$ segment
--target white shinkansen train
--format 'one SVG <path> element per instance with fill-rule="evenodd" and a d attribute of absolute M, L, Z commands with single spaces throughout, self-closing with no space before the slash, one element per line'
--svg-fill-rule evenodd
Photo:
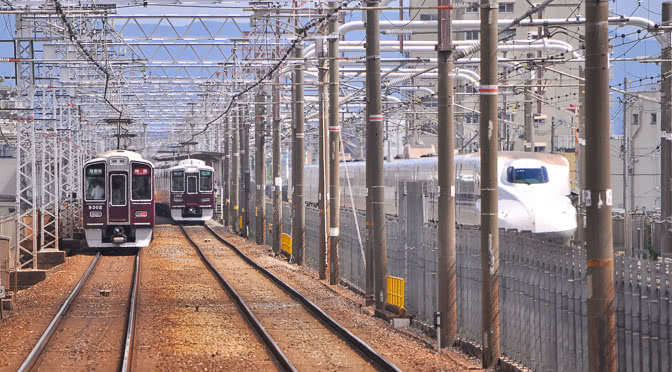
<path fill-rule="evenodd" d="M 564 240 L 571 238 L 576 230 L 576 211 L 569 198 L 570 191 L 569 176 L 570 170 L 568 161 L 563 156 L 545 153 L 499 152 L 497 165 L 498 183 L 498 199 L 499 227 L 509 230 L 530 231 L 543 239 Z M 425 212 L 429 220 L 438 221 L 438 158 L 428 158 L 385 162 L 385 213 L 392 215 L 399 215 L 398 185 L 404 181 L 428 181 L 425 193 Z M 480 225 L 480 152 L 455 156 L 456 215 L 458 224 L 476 226 Z M 341 205 L 348 208 L 352 205 L 346 178 L 346 166 L 352 188 L 352 198 L 357 209 L 366 210 L 365 199 L 367 193 L 364 162 L 341 163 L 340 169 L 341 187 Z M 307 166 L 305 176 L 305 190 L 306 202 L 318 205 L 318 166 Z"/>

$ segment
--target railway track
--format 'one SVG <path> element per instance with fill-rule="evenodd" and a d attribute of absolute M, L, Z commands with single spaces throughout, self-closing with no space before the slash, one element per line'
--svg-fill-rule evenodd
<path fill-rule="evenodd" d="M 400 371 L 397 367 L 338 323 L 322 310 L 286 283 L 256 263 L 206 225 L 205 227 L 190 227 L 189 232 L 183 226 L 179 226 L 205 264 L 227 291 L 266 347 L 280 369 L 286 371 L 341 369 L 363 371 L 369 370 L 388 371 Z M 223 245 L 229 249 L 221 249 Z"/>
<path fill-rule="evenodd" d="M 99 252 L 94 258 L 82 277 L 66 299 L 18 370 L 20 372 L 65 368 L 73 370 L 87 370 L 91 364 L 96 364 L 96 370 L 130 371 L 132 358 L 140 258 L 139 253 L 134 256 L 103 256 Z M 131 259 L 134 263 L 132 271 L 129 270 Z"/>

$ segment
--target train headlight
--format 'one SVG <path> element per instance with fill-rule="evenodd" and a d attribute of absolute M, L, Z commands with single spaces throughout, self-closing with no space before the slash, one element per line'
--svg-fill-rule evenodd
<path fill-rule="evenodd" d="M 144 218 L 148 216 L 148 212 L 146 211 L 136 211 L 135 213 L 135 217 L 138 218 Z"/>
<path fill-rule="evenodd" d="M 102 211 L 90 211 L 89 217 L 90 216 L 92 218 L 101 218 L 103 214 L 102 215 Z"/>
<path fill-rule="evenodd" d="M 210 198 L 202 198 L 201 201 L 201 203 L 206 203 L 210 202 Z"/>

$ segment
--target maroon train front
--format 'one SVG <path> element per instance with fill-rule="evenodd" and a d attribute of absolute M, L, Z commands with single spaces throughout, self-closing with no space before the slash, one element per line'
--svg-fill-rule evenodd
<path fill-rule="evenodd" d="M 147 247 L 152 239 L 153 227 L 155 223 L 154 176 L 154 168 L 152 163 L 144 159 L 139 153 L 123 150 L 115 150 L 101 154 L 96 158 L 86 162 L 83 171 L 83 223 L 88 246 L 92 248 L 118 248 Z"/>
<path fill-rule="evenodd" d="M 216 197 L 214 185 L 215 172 L 213 167 L 206 165 L 204 161 L 196 159 L 181 160 L 177 166 L 157 170 L 157 181 L 156 196 L 157 208 L 164 214 L 171 216 L 174 221 L 202 223 L 213 218 Z"/>

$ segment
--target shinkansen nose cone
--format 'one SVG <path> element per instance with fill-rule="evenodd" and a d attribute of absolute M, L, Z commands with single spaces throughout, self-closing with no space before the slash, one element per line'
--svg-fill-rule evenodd
<path fill-rule="evenodd" d="M 572 237 L 577 228 L 576 211 L 568 197 L 539 200 L 536 204 L 537 209 L 534 213 L 535 219 L 535 228 L 533 232 L 545 238 L 557 239 L 568 239 Z"/>

